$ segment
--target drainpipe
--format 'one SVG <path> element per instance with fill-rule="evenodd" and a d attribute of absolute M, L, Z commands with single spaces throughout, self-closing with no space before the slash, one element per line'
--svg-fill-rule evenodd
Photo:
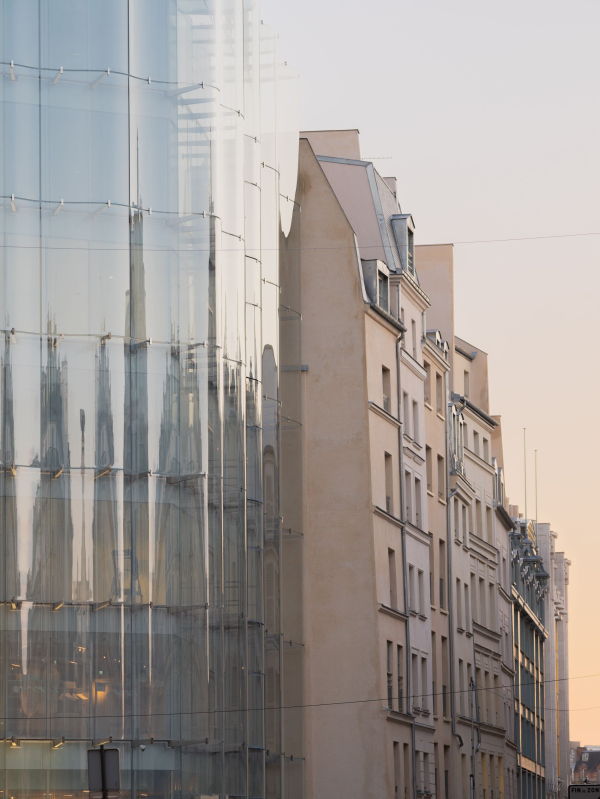
<path fill-rule="evenodd" d="M 397 416 L 399 423 L 398 433 L 399 455 L 400 510 L 403 571 L 403 585 L 404 605 L 406 616 L 406 651 L 407 697 L 407 712 L 412 718 L 411 724 L 413 787 L 413 798 L 417 799 L 416 752 L 416 740 L 415 719 L 412 713 L 411 703 L 412 699 L 411 693 L 413 685 L 412 678 L 412 666 L 410 628 L 410 615 L 408 589 L 408 575 L 406 545 L 406 526 L 404 480 L 403 429 L 402 406 L 401 361 L 401 343 L 403 334 L 397 337 L 396 348 L 397 372 Z M 397 287 L 398 297 L 398 310 L 401 302 L 400 283 Z"/>
<path fill-rule="evenodd" d="M 452 734 L 458 738 L 459 747 L 463 747 L 463 739 L 457 731 L 456 726 L 455 673 L 454 642 L 453 597 L 453 581 L 452 562 L 453 540 L 451 529 L 451 511 L 450 504 L 453 497 L 459 492 L 457 488 L 450 494 L 450 444 L 451 440 L 450 411 L 451 403 L 448 402 L 448 371 L 445 371 L 444 382 L 446 402 L 446 487 L 447 555 L 448 605 L 450 664 L 450 690 Z"/>

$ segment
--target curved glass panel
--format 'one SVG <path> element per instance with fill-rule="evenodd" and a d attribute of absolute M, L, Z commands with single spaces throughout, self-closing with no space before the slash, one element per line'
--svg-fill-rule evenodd
<path fill-rule="evenodd" d="M 281 732 L 280 507 L 279 272 L 280 194 L 294 192 L 294 91 L 277 96 L 280 71 L 273 33 L 262 29 L 256 0 L 0 0 L 0 115 L 3 132 L 0 149 L 0 638 L 0 790 L 12 799 L 87 797 L 87 750 L 108 741 L 120 752 L 121 797 L 278 796 L 285 768 Z M 278 131 L 285 131 L 286 144 L 279 150 Z"/>

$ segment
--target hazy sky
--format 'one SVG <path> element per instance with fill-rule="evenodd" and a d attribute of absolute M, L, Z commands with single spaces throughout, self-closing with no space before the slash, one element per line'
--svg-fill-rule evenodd
<path fill-rule="evenodd" d="M 461 0 L 302 0 L 262 0 L 262 18 L 280 32 L 280 56 L 296 67 L 301 75 L 300 125 L 304 129 L 359 128 L 363 157 L 387 157 L 374 163 L 382 175 L 397 175 L 402 209 L 415 215 L 418 244 L 590 233 L 600 234 L 600 4 L 597 0 L 520 0 L 495 4 Z M 534 516 L 534 449 L 538 449 L 539 521 L 549 521 L 560 537 L 557 545 L 572 561 L 570 591 L 570 676 L 600 674 L 600 636 L 596 629 L 600 582 L 599 486 L 598 482 L 600 374 L 595 353 L 600 344 L 598 304 L 600 297 L 600 235 L 455 246 L 457 334 L 490 354 L 491 413 L 502 414 L 507 490 L 511 502 L 524 506 L 523 427 L 528 429 L 528 512 Z M 571 739 L 600 746 L 600 678 L 571 680 Z"/>

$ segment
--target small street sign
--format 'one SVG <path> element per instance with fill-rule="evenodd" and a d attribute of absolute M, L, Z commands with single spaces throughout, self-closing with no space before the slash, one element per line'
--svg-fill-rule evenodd
<path fill-rule="evenodd" d="M 88 786 L 90 794 L 90 799 L 115 799 L 119 796 L 120 782 L 119 749 L 106 749 L 102 746 L 98 749 L 88 749 Z"/>
<path fill-rule="evenodd" d="M 600 799 L 600 784 L 583 784 L 579 785 L 570 785 L 568 795 L 569 799 L 577 797 L 585 797 L 585 799 Z"/>

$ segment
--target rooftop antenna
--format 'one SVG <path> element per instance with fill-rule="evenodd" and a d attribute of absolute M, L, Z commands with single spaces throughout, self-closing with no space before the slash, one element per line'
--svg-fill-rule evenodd
<path fill-rule="evenodd" d="M 526 445 L 526 428 L 523 428 L 524 436 L 524 479 L 525 501 L 525 519 L 528 519 L 527 512 L 527 476 Z"/>

